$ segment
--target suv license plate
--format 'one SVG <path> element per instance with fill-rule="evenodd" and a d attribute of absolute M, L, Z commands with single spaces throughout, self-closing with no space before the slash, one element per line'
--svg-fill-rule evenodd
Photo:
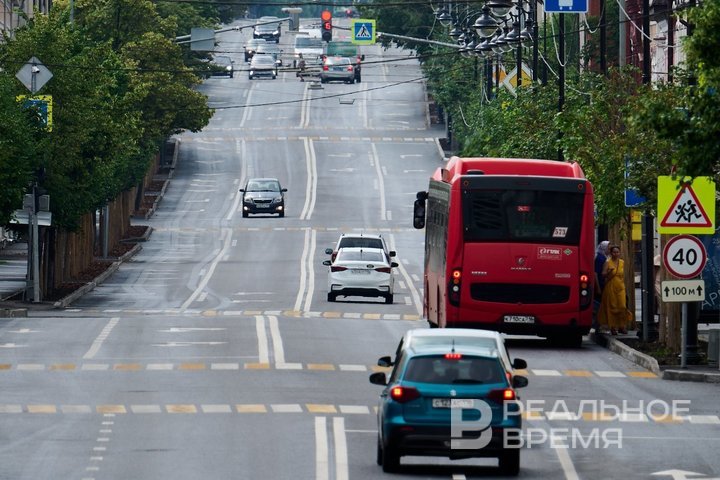
<path fill-rule="evenodd" d="M 432 401 L 433 408 L 473 408 L 474 400 L 472 399 L 461 399 L 439 398 L 434 398 Z"/>
<path fill-rule="evenodd" d="M 535 316 L 517 315 L 504 315 L 504 323 L 535 323 Z"/>

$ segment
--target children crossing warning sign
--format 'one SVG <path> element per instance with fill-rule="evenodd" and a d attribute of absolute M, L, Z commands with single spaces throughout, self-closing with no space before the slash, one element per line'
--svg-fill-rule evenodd
<path fill-rule="evenodd" d="M 660 221 L 658 228 L 659 233 L 668 234 L 691 233 L 699 234 L 706 233 L 713 234 L 715 229 L 715 184 L 710 177 L 699 177 L 690 182 L 681 184 L 670 176 L 659 176 L 658 181 L 658 217 Z"/>

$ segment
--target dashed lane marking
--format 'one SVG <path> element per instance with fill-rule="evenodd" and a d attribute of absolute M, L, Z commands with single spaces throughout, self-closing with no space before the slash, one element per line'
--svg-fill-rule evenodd
<path fill-rule="evenodd" d="M 0 415 L 20 415 L 24 414 L 43 415 L 82 415 L 101 414 L 105 416 L 121 414 L 135 414 L 139 415 L 158 414 L 166 415 L 171 414 L 183 415 L 232 413 L 243 414 L 290 414 L 294 413 L 327 414 L 368 415 L 377 413 L 377 407 L 364 405 L 343 405 L 308 403 L 304 404 L 294 403 L 272 404 L 203 404 L 182 403 L 178 404 L 134 404 L 127 406 L 120 404 L 83 405 L 27 404 L 0 404 Z M 705 425 L 714 426 L 720 424 L 720 417 L 715 415 L 695 415 L 681 416 L 633 414 L 623 413 L 609 414 L 602 412 L 562 412 L 533 410 L 522 413 L 522 418 L 530 422 L 552 421 L 573 422 L 603 422 Z"/>

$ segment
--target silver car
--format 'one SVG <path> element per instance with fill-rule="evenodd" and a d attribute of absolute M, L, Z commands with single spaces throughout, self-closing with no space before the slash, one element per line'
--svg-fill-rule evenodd
<path fill-rule="evenodd" d="M 251 60 L 249 70 L 249 79 L 252 80 L 257 77 L 268 76 L 275 80 L 277 73 L 277 67 L 272 55 L 269 55 L 256 53 Z"/>
<path fill-rule="evenodd" d="M 327 57 L 324 62 L 320 76 L 321 83 L 326 83 L 330 81 L 342 81 L 346 83 L 353 84 L 355 80 L 354 64 L 347 57 Z"/>

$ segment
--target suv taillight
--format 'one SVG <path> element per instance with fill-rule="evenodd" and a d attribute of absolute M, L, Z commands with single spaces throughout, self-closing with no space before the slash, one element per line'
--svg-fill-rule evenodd
<path fill-rule="evenodd" d="M 421 397 L 417 389 L 413 387 L 396 386 L 391 389 L 390 394 L 391 398 L 396 401 L 400 403 L 405 403 Z"/>
<path fill-rule="evenodd" d="M 326 65 L 323 65 L 323 71 L 328 71 L 329 69 L 330 68 Z"/>
<path fill-rule="evenodd" d="M 516 400 L 516 396 L 515 391 L 511 388 L 505 388 L 501 389 L 494 389 L 490 391 L 488 395 L 488 399 L 492 400 L 497 403 L 501 404 L 506 401 L 511 401 Z"/>

